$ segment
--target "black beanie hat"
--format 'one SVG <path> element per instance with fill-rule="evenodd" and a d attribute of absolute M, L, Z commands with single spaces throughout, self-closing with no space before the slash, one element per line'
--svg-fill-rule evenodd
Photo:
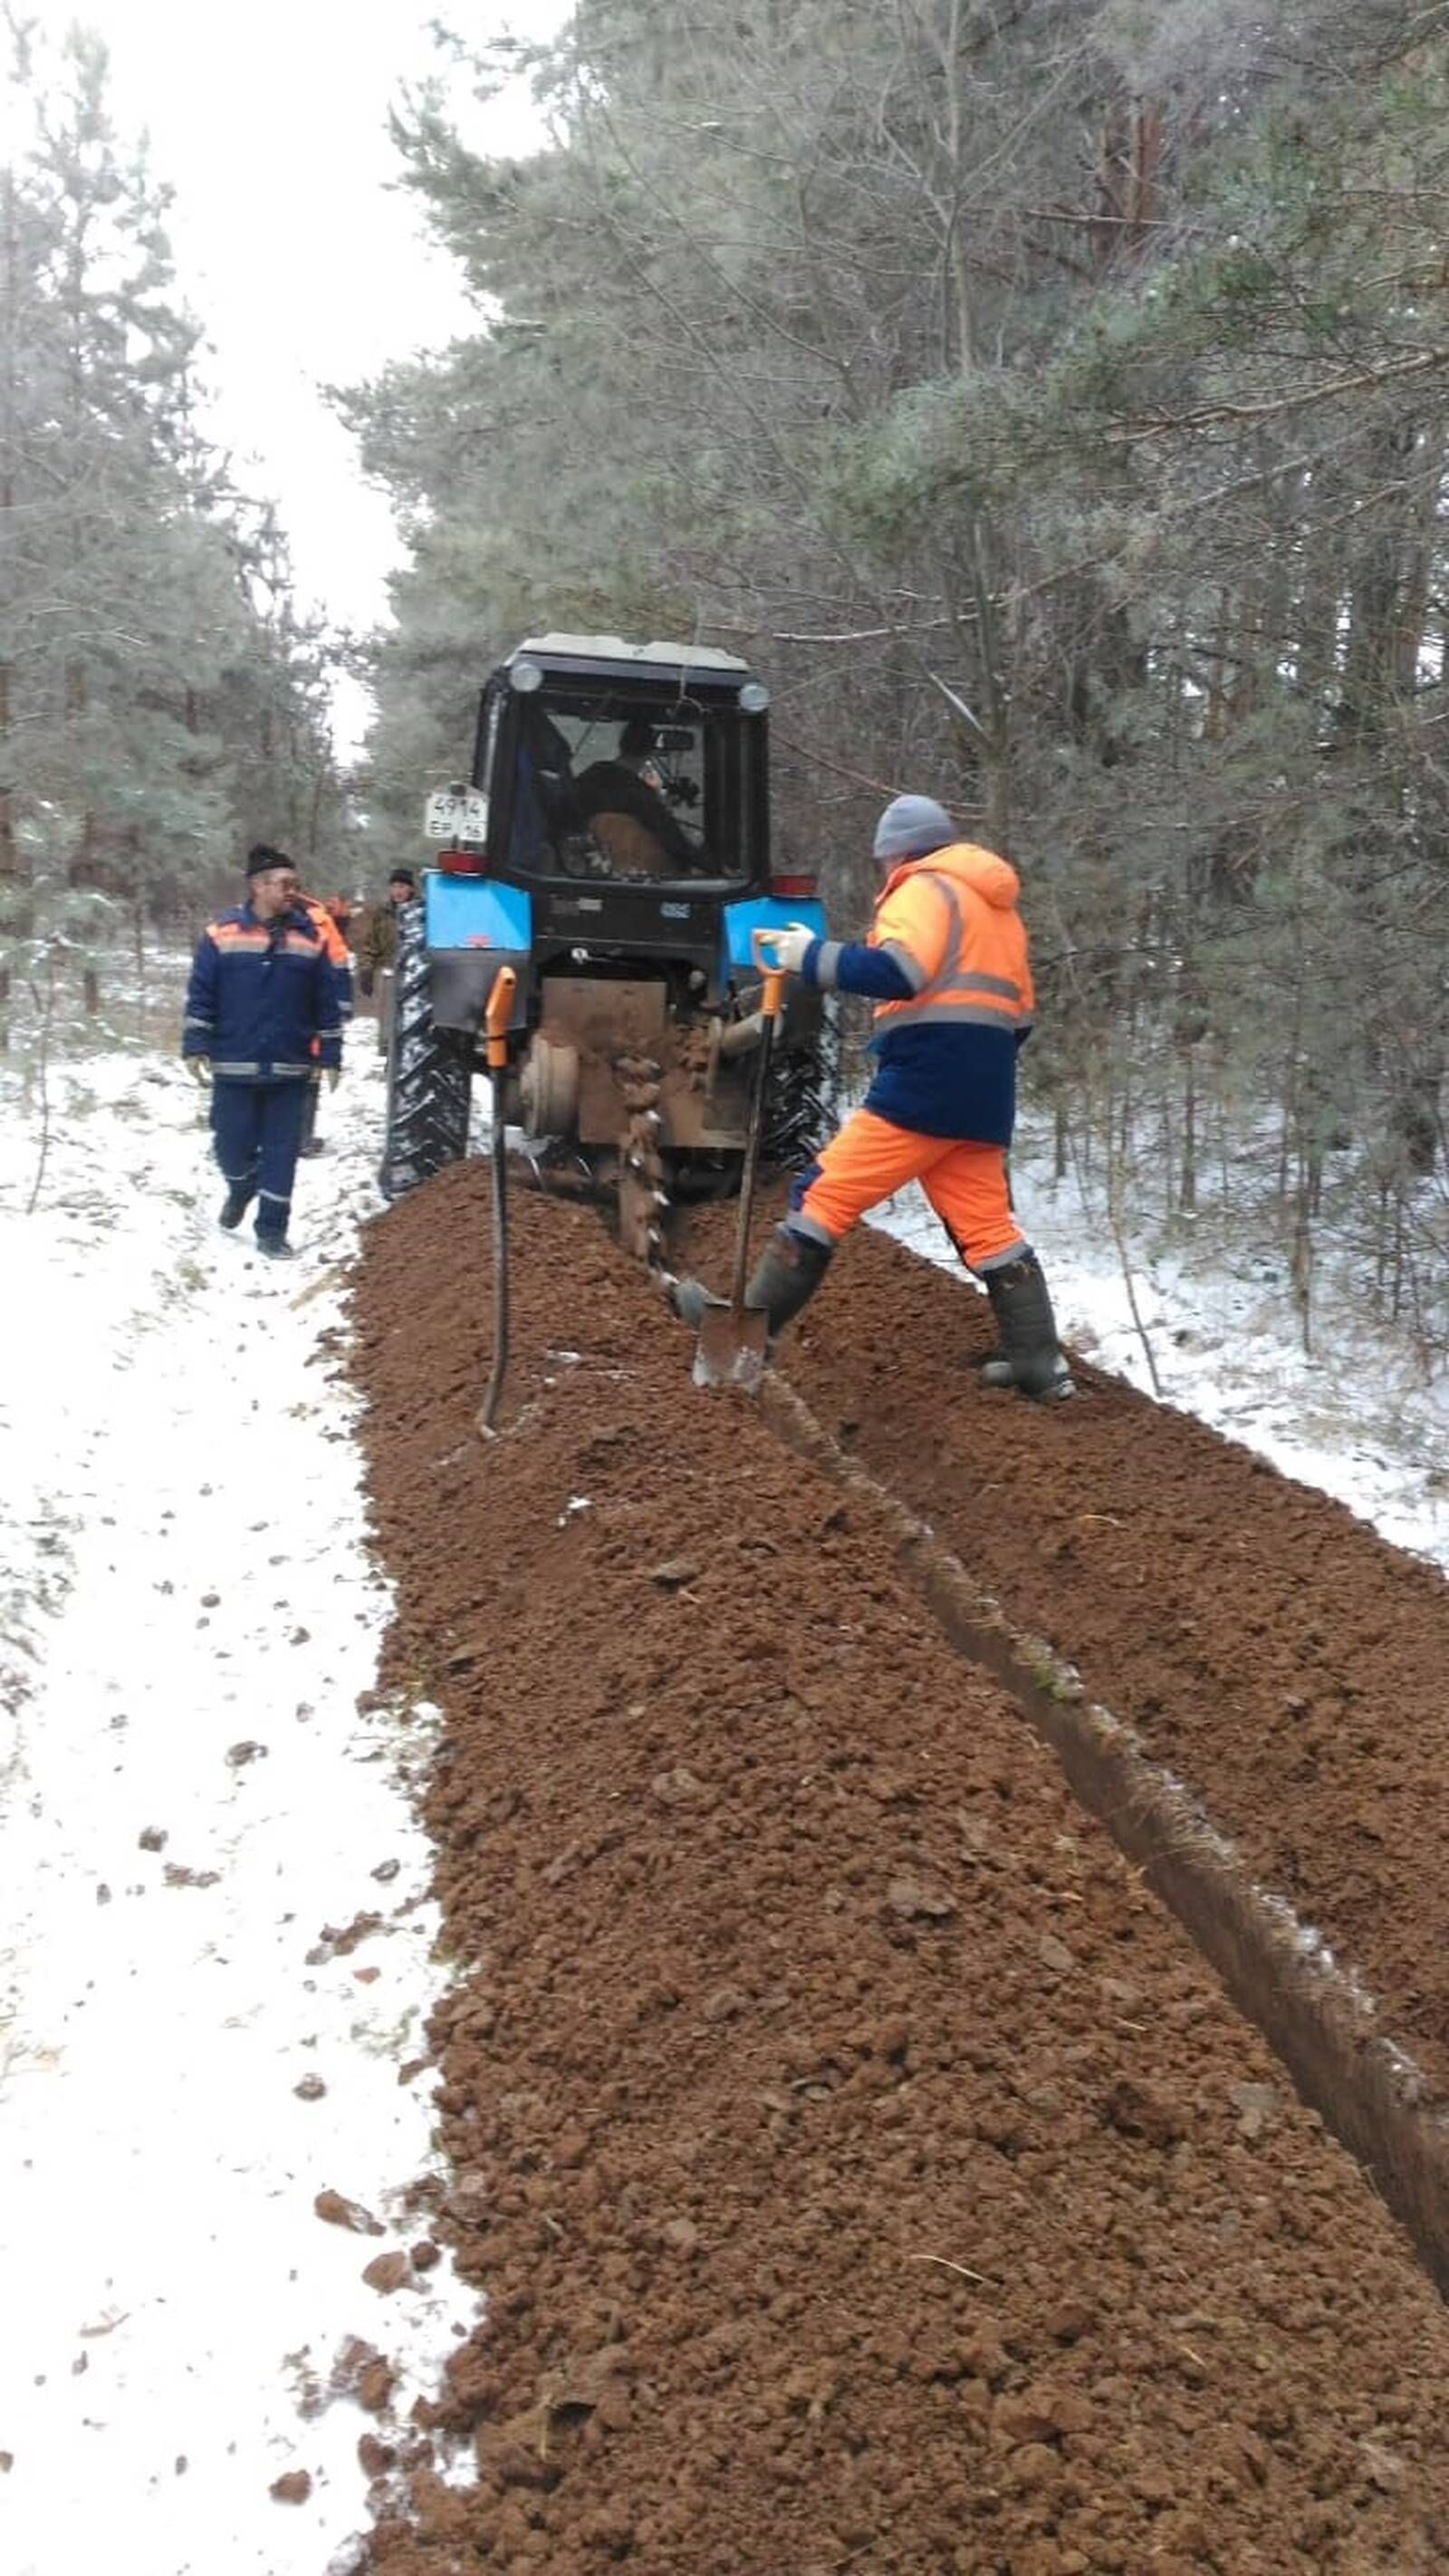
<path fill-rule="evenodd" d="M 412 890 L 416 891 L 416 881 L 414 873 L 410 868 L 400 866 L 391 870 L 388 881 L 389 884 L 405 883 Z"/>
<path fill-rule="evenodd" d="M 264 843 L 256 843 L 248 853 L 245 872 L 249 878 L 279 868 L 292 868 L 294 863 L 286 854 Z"/>

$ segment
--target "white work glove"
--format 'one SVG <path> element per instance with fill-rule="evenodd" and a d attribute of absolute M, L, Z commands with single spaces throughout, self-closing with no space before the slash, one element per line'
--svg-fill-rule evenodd
<path fill-rule="evenodd" d="M 341 1078 L 341 1067 L 331 1067 L 326 1069 L 326 1079 L 330 1091 L 335 1092 Z"/>
<path fill-rule="evenodd" d="M 760 932 L 760 944 L 772 953 L 775 967 L 779 970 L 800 974 L 807 950 L 819 936 L 818 932 L 805 923 L 793 922 L 781 928 L 771 928 Z"/>
<path fill-rule="evenodd" d="M 209 1058 L 197 1054 L 184 1059 L 186 1068 L 192 1079 L 201 1087 L 209 1087 L 212 1082 L 212 1070 Z"/>

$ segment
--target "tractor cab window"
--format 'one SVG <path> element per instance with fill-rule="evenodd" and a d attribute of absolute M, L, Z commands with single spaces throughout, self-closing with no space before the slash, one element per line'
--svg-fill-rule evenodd
<path fill-rule="evenodd" d="M 529 872 L 616 881 L 742 878 L 749 873 L 750 748 L 747 722 L 731 704 L 707 713 L 695 699 L 649 707 L 634 696 L 587 694 L 565 697 L 553 691 L 520 702 L 509 842 L 512 863 Z"/>

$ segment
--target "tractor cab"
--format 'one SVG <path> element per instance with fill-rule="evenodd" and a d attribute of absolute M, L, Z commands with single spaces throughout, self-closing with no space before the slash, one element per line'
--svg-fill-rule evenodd
<path fill-rule="evenodd" d="M 653 1130 L 671 1180 L 736 1176 L 747 1124 L 750 1050 L 760 1042 L 758 932 L 800 918 L 825 927 L 812 878 L 771 876 L 766 688 L 742 659 L 707 647 L 551 633 L 523 641 L 488 677 L 481 695 L 471 782 L 439 790 L 428 801 L 426 830 L 438 848 L 419 903 L 400 924 L 384 1186 L 390 1196 L 465 1149 L 469 1075 L 482 1061 L 481 1023 L 500 968 L 514 970 L 509 1037 L 513 1110 L 525 1138 L 558 1140 L 596 1160 L 618 1148 L 625 1092 L 651 1066 Z M 780 1033 L 769 1139 L 777 1156 L 819 1130 L 820 996 L 795 986 Z"/>
<path fill-rule="evenodd" d="M 750 881 L 767 866 L 766 690 L 735 657 L 691 648 L 552 636 L 521 645 L 489 682 L 481 703 L 473 785 L 487 797 L 489 858 L 534 880 L 630 884 L 716 886 L 723 893 Z"/>
<path fill-rule="evenodd" d="M 770 874 L 767 691 L 741 659 L 709 648 L 553 634 L 524 641 L 489 677 L 481 697 L 471 788 L 448 789 L 429 801 L 428 831 L 447 840 L 426 893 L 426 928 L 439 1026 L 477 1030 L 495 967 L 507 961 L 519 972 L 516 1020 L 524 1025 L 538 980 L 565 957 L 601 973 L 636 965 L 692 976 L 695 995 L 717 1004 L 750 958 L 750 930 L 790 914 L 773 896 Z"/>

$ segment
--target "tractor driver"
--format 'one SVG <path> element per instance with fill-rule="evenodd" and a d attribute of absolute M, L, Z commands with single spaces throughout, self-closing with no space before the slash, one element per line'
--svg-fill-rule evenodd
<path fill-rule="evenodd" d="M 574 782 L 575 809 L 613 865 L 625 873 L 660 877 L 697 864 L 699 853 L 681 827 L 654 781 L 651 756 L 654 750 L 654 728 L 645 718 L 631 717 L 622 725 L 616 756 L 593 763 Z"/>

